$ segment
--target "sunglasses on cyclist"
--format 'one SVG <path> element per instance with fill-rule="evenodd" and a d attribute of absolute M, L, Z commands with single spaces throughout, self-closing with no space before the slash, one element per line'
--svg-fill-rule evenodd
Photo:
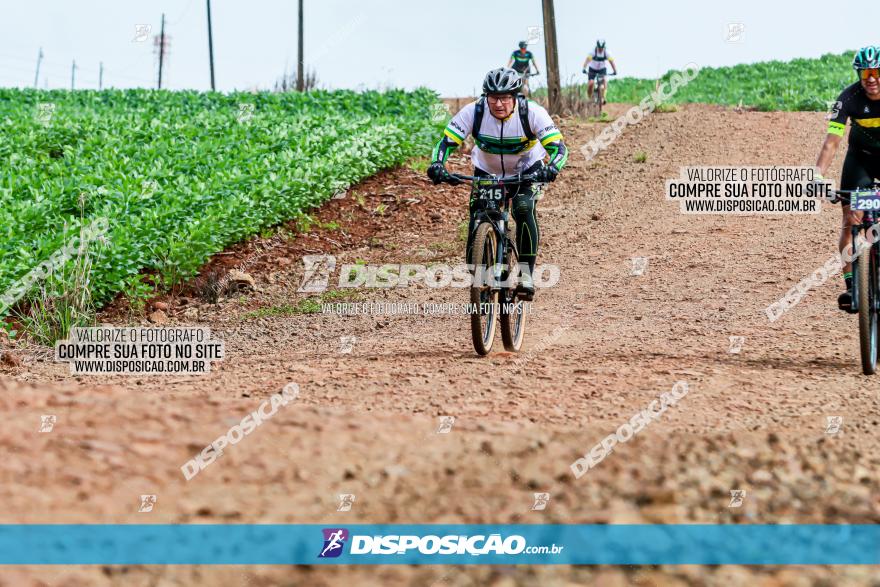
<path fill-rule="evenodd" d="M 870 76 L 876 79 L 880 79 L 880 69 L 876 68 L 866 69 L 859 70 L 860 78 L 863 80 L 867 80 Z"/>

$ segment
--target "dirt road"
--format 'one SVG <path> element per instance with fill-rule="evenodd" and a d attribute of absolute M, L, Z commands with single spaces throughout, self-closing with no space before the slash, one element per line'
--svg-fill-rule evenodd
<path fill-rule="evenodd" d="M 303 272 L 298 253 L 335 254 L 338 263 L 459 263 L 466 189 L 430 186 L 417 171 L 404 168 L 372 179 L 327 206 L 329 210 L 372 210 L 368 218 L 342 214 L 341 226 L 317 228 L 303 238 L 280 243 L 252 268 L 258 290 L 210 304 L 170 298 L 171 323 L 210 325 L 226 342 L 226 358 L 202 377 L 73 377 L 37 349 L 14 349 L 23 365 L 5 368 L 0 397 L 7 424 L 0 431 L 3 452 L 0 517 L 4 522 L 459 523 L 875 523 L 880 521 L 877 381 L 859 374 L 856 320 L 835 309 L 842 279 L 836 275 L 772 325 L 763 310 L 833 255 L 839 211 L 828 204 L 820 215 L 762 216 L 688 216 L 664 198 L 664 183 L 686 165 L 811 165 L 824 132 L 822 114 L 738 112 L 712 106 L 687 106 L 676 112 L 650 115 L 588 164 L 578 151 L 603 125 L 570 122 L 563 127 L 572 154 L 569 166 L 540 203 L 541 261 L 561 267 L 560 284 L 538 292 L 523 352 L 474 356 L 465 316 L 349 316 L 293 313 Z M 321 569 L 262 567 L 82 568 L 16 568 L 1 573 L 6 584 L 192 584 L 237 585 L 304 584 L 461 585 L 871 585 L 871 568 L 353 568 Z M 179 466 L 259 403 L 291 381 L 300 385 L 301 397 L 189 482 Z M 688 381 L 689 393 L 656 421 L 577 480 L 570 464 L 678 381 Z M 464 303 L 465 290 L 419 287 L 358 290 L 359 302 Z M 153 512 L 138 513 L 140 494 L 158 495 Z M 42 414 L 58 414 L 52 433 L 37 433 Z M 336 512 L 339 493 L 357 496 L 350 512 Z M 535 491 L 551 493 L 547 509 L 532 512 Z M 449 433 L 436 433 L 443 415 L 456 418 Z M 648 258 L 643 274 L 632 275 L 633 257 Z M 745 490 L 741 506 L 729 508 L 733 489 Z M 839 433 L 827 433 L 828 417 L 841 416 Z M 731 337 L 741 337 L 739 353 L 731 352 Z M 466 159 L 459 155 L 453 165 L 465 171 Z M 241 260 L 253 242 L 232 255 Z"/>

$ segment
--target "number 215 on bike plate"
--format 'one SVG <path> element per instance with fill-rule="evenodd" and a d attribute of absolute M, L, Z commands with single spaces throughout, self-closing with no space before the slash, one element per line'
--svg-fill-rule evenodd
<path fill-rule="evenodd" d="M 479 199 L 484 200 L 495 200 L 500 201 L 503 196 L 503 192 L 502 188 L 498 187 L 486 187 L 479 189 Z"/>

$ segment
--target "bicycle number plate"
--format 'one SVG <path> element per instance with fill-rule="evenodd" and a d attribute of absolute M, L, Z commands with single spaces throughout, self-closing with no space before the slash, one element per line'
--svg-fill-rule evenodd
<path fill-rule="evenodd" d="M 855 211 L 880 211 L 880 191 L 866 191 L 864 192 L 855 192 L 851 194 L 851 209 Z"/>
<path fill-rule="evenodd" d="M 482 187 L 478 189 L 478 199 L 483 200 L 501 201 L 503 198 L 503 189 L 500 187 Z"/>

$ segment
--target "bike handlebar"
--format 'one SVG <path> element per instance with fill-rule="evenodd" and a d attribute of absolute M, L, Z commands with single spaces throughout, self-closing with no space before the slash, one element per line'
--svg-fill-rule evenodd
<path fill-rule="evenodd" d="M 875 192 L 880 191 L 880 183 L 876 182 L 872 185 L 873 186 L 851 190 L 831 190 L 830 193 L 839 198 L 831 201 L 832 203 L 845 202 L 851 202 L 850 194 L 859 193 L 864 193 L 873 191 Z"/>
<path fill-rule="evenodd" d="M 880 190 L 880 186 L 876 186 L 869 188 L 863 188 L 852 190 L 832 190 L 832 193 L 839 195 L 842 195 L 856 193 L 863 193 Z"/>
<path fill-rule="evenodd" d="M 537 180 L 537 174 L 535 173 L 525 175 L 521 174 L 501 177 L 491 176 L 472 176 L 457 174 L 448 174 L 453 178 L 464 181 L 479 182 L 495 183 L 499 184 L 504 183 L 521 183 L 533 181 Z"/>

